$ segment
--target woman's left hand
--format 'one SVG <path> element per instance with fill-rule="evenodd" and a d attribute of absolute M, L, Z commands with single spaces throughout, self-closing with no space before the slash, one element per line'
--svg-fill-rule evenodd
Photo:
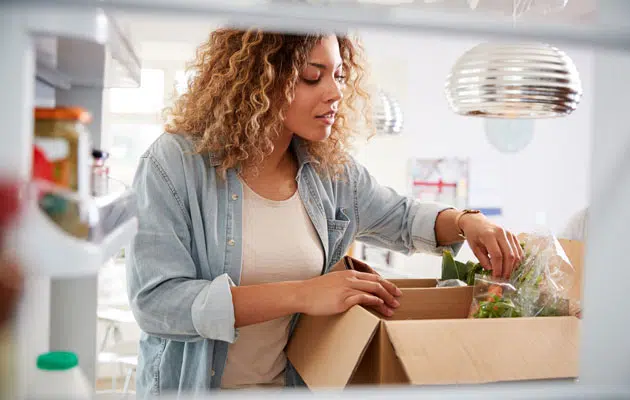
<path fill-rule="evenodd" d="M 512 272 L 519 264 L 525 255 L 516 235 L 508 231 L 493 223 L 481 214 L 466 214 L 461 217 L 459 225 L 465 236 L 474 254 L 485 269 L 492 269 L 494 277 L 498 277 L 509 278 Z"/>

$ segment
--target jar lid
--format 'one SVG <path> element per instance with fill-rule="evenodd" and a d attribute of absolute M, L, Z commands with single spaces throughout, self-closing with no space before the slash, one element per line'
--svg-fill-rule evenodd
<path fill-rule="evenodd" d="M 77 366 L 78 364 L 78 358 L 75 353 L 71 352 L 55 351 L 57 352 L 50 352 L 39 355 L 37 359 L 37 368 L 43 370 L 56 371 L 67 370 Z"/>
<path fill-rule="evenodd" d="M 56 107 L 54 108 L 38 107 L 35 110 L 35 120 L 47 120 L 51 119 L 56 120 L 68 120 L 77 121 L 84 124 L 90 123 L 92 118 L 90 113 L 85 109 L 78 107 Z"/>
<path fill-rule="evenodd" d="M 109 158 L 109 153 L 105 151 L 98 149 L 93 149 L 92 152 L 92 157 L 95 159 L 102 159 L 103 161 Z"/>

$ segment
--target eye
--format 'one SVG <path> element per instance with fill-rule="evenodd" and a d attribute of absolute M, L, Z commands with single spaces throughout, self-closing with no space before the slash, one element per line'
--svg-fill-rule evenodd
<path fill-rule="evenodd" d="M 308 79 L 304 77 L 302 77 L 301 80 L 305 83 L 309 85 L 316 85 L 320 80 L 319 78 L 315 79 Z"/>
<path fill-rule="evenodd" d="M 319 82 L 321 77 L 321 72 L 317 68 L 309 66 L 310 67 L 305 68 L 301 75 L 301 78 L 305 83 L 313 85 Z"/>
<path fill-rule="evenodd" d="M 345 84 L 346 82 L 346 76 L 344 75 L 339 75 L 335 77 L 335 79 L 336 81 L 341 84 Z"/>

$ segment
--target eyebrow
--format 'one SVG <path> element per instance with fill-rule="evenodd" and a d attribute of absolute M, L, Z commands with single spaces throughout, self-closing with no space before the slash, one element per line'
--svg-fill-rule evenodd
<path fill-rule="evenodd" d="M 308 65 L 316 67 L 320 69 L 326 70 L 328 67 L 324 64 L 313 62 L 307 62 Z M 342 66 L 342 63 L 339 63 L 334 66 L 334 70 L 335 70 Z"/>

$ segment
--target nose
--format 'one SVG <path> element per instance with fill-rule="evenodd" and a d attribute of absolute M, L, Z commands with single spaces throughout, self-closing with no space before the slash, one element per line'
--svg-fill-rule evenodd
<path fill-rule="evenodd" d="M 342 85 L 337 80 L 333 78 L 325 88 L 324 99 L 326 103 L 332 103 L 339 102 L 343 97 Z"/>

